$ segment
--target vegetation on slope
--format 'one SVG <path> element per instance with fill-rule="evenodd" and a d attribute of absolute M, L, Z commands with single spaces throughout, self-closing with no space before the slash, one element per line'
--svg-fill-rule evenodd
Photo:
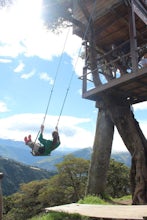
<path fill-rule="evenodd" d="M 4 220 L 8 220 L 12 219 L 19 220 L 25 220 L 31 218 L 31 217 L 40 215 L 46 207 L 50 207 L 70 203 L 77 202 L 80 200 L 84 199 L 88 175 L 89 161 L 85 160 L 81 158 L 76 158 L 71 155 L 66 157 L 65 157 L 64 161 L 57 165 L 58 173 L 52 177 L 48 179 L 44 179 L 39 181 L 33 181 L 29 183 L 21 185 L 18 192 L 10 196 L 4 197 Z M 108 174 L 108 178 L 105 198 L 108 198 L 114 194 L 116 198 L 124 195 L 129 194 L 129 168 L 122 164 L 112 160 L 110 166 Z M 120 185 L 119 189 L 117 185 Z"/>
<path fill-rule="evenodd" d="M 2 185 L 3 195 L 10 195 L 18 191 L 20 184 L 25 183 L 27 183 L 34 180 L 39 180 L 49 178 L 55 174 L 54 172 L 51 172 L 35 167 L 28 166 L 23 164 L 9 159 L 5 159 L 1 157 L 0 158 L 0 172 L 2 172 L 4 173 L 4 177 L 2 181 Z"/>

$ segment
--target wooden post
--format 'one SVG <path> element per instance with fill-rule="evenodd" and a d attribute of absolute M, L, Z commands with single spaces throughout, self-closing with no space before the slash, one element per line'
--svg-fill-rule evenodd
<path fill-rule="evenodd" d="M 85 67 L 87 66 L 83 67 L 83 80 L 82 93 L 82 97 L 84 97 L 84 95 L 87 91 L 87 67 Z"/>
<path fill-rule="evenodd" d="M 136 29 L 135 19 L 134 4 L 133 5 L 134 1 L 135 0 L 131 0 L 130 18 L 130 41 L 131 53 L 132 65 L 132 69 L 133 73 L 136 73 L 138 70 L 138 59 L 137 44 Z"/>
<path fill-rule="evenodd" d="M 0 220 L 2 220 L 3 212 L 3 199 L 2 192 L 1 181 L 3 177 L 3 173 L 0 173 Z"/>

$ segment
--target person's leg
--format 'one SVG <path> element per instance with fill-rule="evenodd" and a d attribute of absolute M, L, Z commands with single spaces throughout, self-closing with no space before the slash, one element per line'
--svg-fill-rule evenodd
<path fill-rule="evenodd" d="M 31 135 L 29 135 L 29 136 L 24 138 L 25 144 L 28 146 L 32 149 L 32 154 L 35 155 L 39 155 L 39 152 L 38 151 L 40 147 L 40 144 L 32 142 L 31 137 Z"/>
<path fill-rule="evenodd" d="M 36 155 L 39 155 L 39 152 L 40 144 L 36 143 L 35 142 L 32 150 Z"/>
<path fill-rule="evenodd" d="M 32 150 L 34 146 L 34 144 L 31 140 L 31 138 L 25 137 L 24 140 L 26 145 L 30 147 Z"/>
<path fill-rule="evenodd" d="M 26 142 L 26 145 L 30 147 L 32 150 L 34 147 L 34 142 L 30 141 L 31 142 Z"/>

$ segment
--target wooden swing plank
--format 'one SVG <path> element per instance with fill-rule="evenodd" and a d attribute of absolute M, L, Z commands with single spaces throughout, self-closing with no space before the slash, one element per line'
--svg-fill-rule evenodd
<path fill-rule="evenodd" d="M 146 218 L 147 216 L 147 205 L 96 205 L 82 204 L 72 203 L 74 204 L 70 204 L 58 206 L 48 208 L 44 209 L 46 210 L 46 212 L 52 211 L 61 212 L 71 213 L 69 214 L 77 213 L 84 216 L 99 218 L 120 219 L 134 219 L 141 220 Z"/>

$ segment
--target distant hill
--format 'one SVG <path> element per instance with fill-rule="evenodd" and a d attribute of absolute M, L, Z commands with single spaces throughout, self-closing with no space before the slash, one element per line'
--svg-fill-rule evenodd
<path fill-rule="evenodd" d="M 87 148 L 81 149 L 74 151 L 73 149 L 70 151 L 66 149 L 65 149 L 61 151 L 60 148 L 52 152 L 51 156 L 38 157 L 33 157 L 31 153 L 30 154 L 30 150 L 24 143 L 24 142 L 17 141 L 7 140 L 0 139 L 0 155 L 7 158 L 16 160 L 17 161 L 28 165 L 35 166 L 36 166 L 40 168 L 45 169 L 49 171 L 55 171 L 56 169 L 56 164 L 57 164 L 63 161 L 65 155 L 72 153 L 75 157 L 78 157 L 90 160 L 92 151 L 92 148 Z M 111 158 L 115 159 L 116 161 L 121 162 L 130 167 L 131 161 L 129 152 L 115 152 L 117 153 L 112 153 Z"/>
<path fill-rule="evenodd" d="M 35 164 L 32 165 L 46 169 L 50 171 L 52 170 L 56 171 L 56 164 L 57 164 L 63 161 L 65 155 L 53 155 L 45 158 L 43 157 L 39 160 L 33 163 Z M 112 153 L 111 158 L 114 159 L 119 162 L 123 163 L 127 166 L 130 167 L 131 165 L 131 158 L 129 152 L 114 152 L 116 153 Z M 83 148 L 85 149 L 81 149 L 70 153 L 76 157 L 81 158 L 88 160 L 92 159 L 91 158 L 92 148 Z"/>
<path fill-rule="evenodd" d="M 39 157 L 33 157 L 31 153 L 29 148 L 22 142 L 17 141 L 7 140 L 0 139 L 0 172 L 3 172 L 5 176 L 2 182 L 3 195 L 9 195 L 17 191 L 21 183 L 25 183 L 29 182 L 33 180 L 37 180 L 41 179 L 48 178 L 54 175 L 57 170 L 56 168 L 56 164 L 60 163 L 64 160 L 64 156 L 72 153 L 75 157 L 82 158 L 87 160 L 91 159 L 92 148 L 79 149 L 75 151 L 63 150 L 61 152 L 60 148 L 52 152 L 51 156 Z M 111 157 L 117 161 L 123 163 L 129 167 L 130 167 L 131 163 L 131 158 L 129 152 L 119 152 L 115 153 L 112 153 Z"/>
<path fill-rule="evenodd" d="M 17 161 L 21 162 L 25 164 L 32 165 L 37 161 L 42 160 L 43 157 L 35 157 L 29 152 L 32 150 L 21 141 L 15 141 L 7 139 L 0 139 L 0 156 L 4 157 L 5 158 L 13 159 Z M 52 154 L 52 156 L 65 155 L 70 152 L 66 148 L 64 152 L 59 149 L 60 150 L 55 150 Z M 46 158 L 45 156 L 44 158 Z"/>
<path fill-rule="evenodd" d="M 22 183 L 26 183 L 34 180 L 38 180 L 48 178 L 54 175 L 56 173 L 54 172 L 49 172 L 49 171 L 38 168 L 25 165 L 20 163 L 13 160 L 8 159 L 0 157 L 0 172 L 2 172 L 4 173 L 4 177 L 2 180 L 2 186 L 3 194 L 5 195 L 9 195 L 16 192 L 18 189 L 20 184 Z"/>
<path fill-rule="evenodd" d="M 114 152 L 116 153 L 112 153 L 111 158 L 115 159 L 115 160 L 124 164 L 129 167 L 131 167 L 131 156 L 129 152 Z"/>

